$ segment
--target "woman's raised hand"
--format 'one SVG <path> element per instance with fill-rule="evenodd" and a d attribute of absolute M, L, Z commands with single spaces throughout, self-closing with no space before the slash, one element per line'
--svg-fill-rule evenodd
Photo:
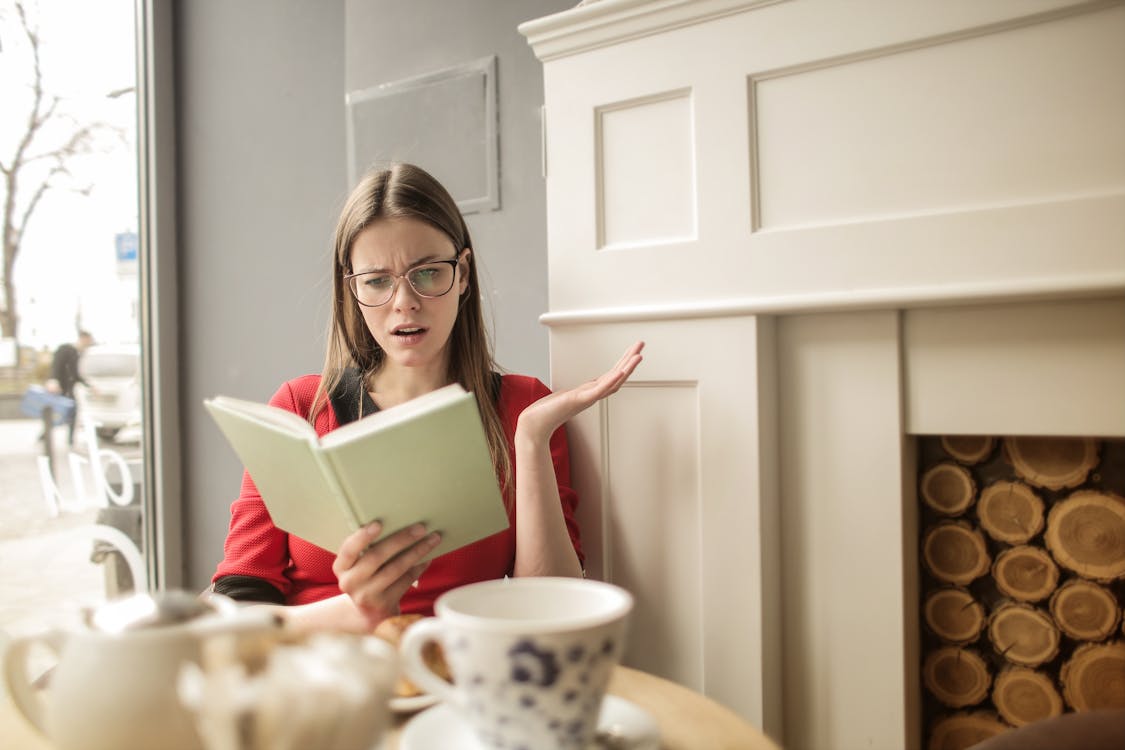
<path fill-rule="evenodd" d="M 600 376 L 576 387 L 547 395 L 524 409 L 518 418 L 517 434 L 538 444 L 547 442 L 556 429 L 578 414 L 598 401 L 616 392 L 632 373 L 642 359 L 643 341 L 638 341 L 627 350 L 614 366 Z"/>
<path fill-rule="evenodd" d="M 437 532 L 427 533 L 425 526 L 419 523 L 400 530 L 376 542 L 382 531 L 381 523 L 373 522 L 349 535 L 341 545 L 333 565 L 333 571 L 338 579 L 340 589 L 352 600 L 371 628 L 387 617 L 399 613 L 399 602 L 403 594 L 422 574 L 429 563 L 421 560 L 439 544 L 440 536 Z"/>

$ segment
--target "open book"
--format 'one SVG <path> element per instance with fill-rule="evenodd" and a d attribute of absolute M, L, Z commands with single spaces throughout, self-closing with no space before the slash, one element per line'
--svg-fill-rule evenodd
<path fill-rule="evenodd" d="M 419 521 L 443 536 L 427 560 L 508 528 L 508 522 L 475 398 L 456 383 L 345 425 L 319 438 L 310 423 L 292 412 L 268 405 L 221 396 L 203 402 L 252 477 L 276 526 L 334 553 L 347 535 L 374 519 L 383 522 L 384 536 Z"/>

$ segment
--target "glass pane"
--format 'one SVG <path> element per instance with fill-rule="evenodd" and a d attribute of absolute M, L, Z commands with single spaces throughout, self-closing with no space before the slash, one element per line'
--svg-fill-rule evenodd
<path fill-rule="evenodd" d="M 18 233 L 13 269 L 0 292 L 0 563 L 7 573 L 0 578 L 0 631 L 11 637 L 77 623 L 82 609 L 132 589 L 145 575 L 142 535 L 142 464 L 136 127 L 137 116 L 134 0 L 43 0 L 0 6 L 0 162 L 19 173 L 14 196 L 0 183 L 0 204 L 14 207 L 3 217 Z"/>
<path fill-rule="evenodd" d="M 139 373 L 139 353 L 135 346 L 127 348 L 100 346 L 95 345 L 84 351 L 79 363 L 79 370 L 84 380 L 101 377 L 110 378 L 136 378 Z"/>

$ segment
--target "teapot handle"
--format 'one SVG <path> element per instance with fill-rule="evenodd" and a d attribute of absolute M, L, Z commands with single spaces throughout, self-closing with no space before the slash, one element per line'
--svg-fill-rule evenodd
<path fill-rule="evenodd" d="M 65 637 L 61 631 L 51 631 L 44 634 L 17 638 L 10 642 L 3 654 L 3 675 L 6 686 L 14 704 L 29 722 L 45 737 L 47 736 L 41 689 L 34 687 L 28 679 L 27 665 L 30 648 L 38 643 L 44 644 L 56 653 L 60 655 Z"/>

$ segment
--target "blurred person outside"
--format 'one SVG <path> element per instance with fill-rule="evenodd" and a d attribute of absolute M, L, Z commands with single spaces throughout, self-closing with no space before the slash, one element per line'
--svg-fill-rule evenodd
<path fill-rule="evenodd" d="M 93 335 L 84 330 L 80 330 L 75 343 L 65 343 L 59 346 L 53 356 L 50 377 L 46 383 L 46 389 L 52 393 L 65 396 L 73 400 L 75 396 L 75 387 L 80 382 L 85 383 L 79 372 L 79 362 L 81 355 L 94 341 Z M 68 445 L 73 447 L 77 410 L 77 404 L 68 417 Z M 45 428 L 42 438 L 48 440 L 50 431 Z"/>

